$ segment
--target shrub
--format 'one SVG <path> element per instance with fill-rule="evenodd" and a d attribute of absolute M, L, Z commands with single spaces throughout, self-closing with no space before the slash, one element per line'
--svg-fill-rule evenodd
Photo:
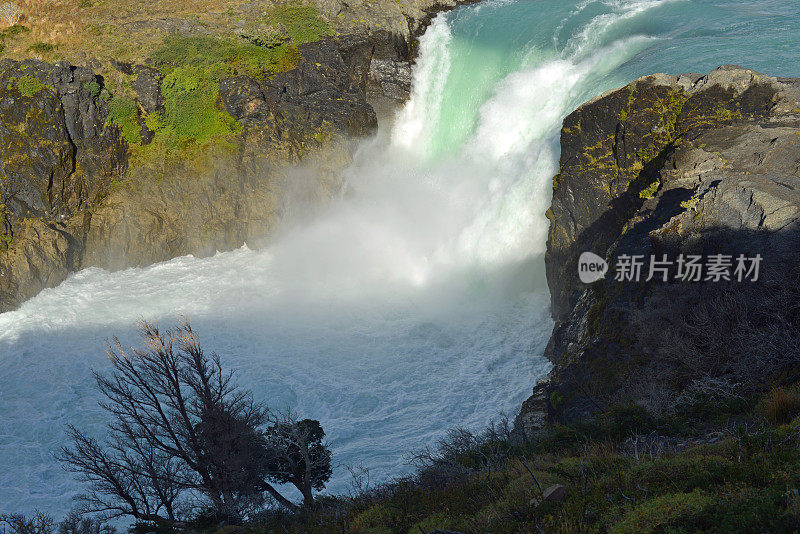
<path fill-rule="evenodd" d="M 674 456 L 666 456 L 654 461 L 644 462 L 635 466 L 631 469 L 631 477 L 651 491 L 677 491 L 688 492 L 698 489 L 707 489 L 736 479 L 740 472 L 736 463 L 718 454 L 693 454 L 688 452 Z"/>
<path fill-rule="evenodd" d="M 602 416 L 595 422 L 584 425 L 586 433 L 597 439 L 611 438 L 616 440 L 620 440 L 634 435 L 649 433 L 656 429 L 657 423 L 644 407 L 634 404 L 616 406 Z"/>
<path fill-rule="evenodd" d="M 30 45 L 27 50 L 34 53 L 39 54 L 45 54 L 51 52 L 55 50 L 56 46 L 50 43 L 40 42 L 42 41 L 38 41 Z"/>
<path fill-rule="evenodd" d="M 183 66 L 175 69 L 165 77 L 162 86 L 166 110 L 163 121 L 180 142 L 193 140 L 201 144 L 216 136 L 228 134 L 238 131 L 240 127 L 233 117 L 217 108 L 217 100 L 219 92 L 219 82 L 214 67 L 192 66 Z"/>
<path fill-rule="evenodd" d="M 138 104 L 133 100 L 124 96 L 114 96 L 109 104 L 110 116 L 111 122 L 119 127 L 122 131 L 123 136 L 129 145 L 140 145 L 142 142 L 141 131 L 141 127 L 138 121 Z"/>
<path fill-rule="evenodd" d="M 609 530 L 613 533 L 634 533 L 659 532 L 664 531 L 676 521 L 684 516 L 697 514 L 712 502 L 712 497 L 698 489 L 690 493 L 677 493 L 664 495 L 649 500 L 635 508 L 624 517 L 622 521 Z"/>
<path fill-rule="evenodd" d="M 23 25 L 16 24 L 0 31 L 0 39 L 4 39 L 14 37 L 20 34 L 30 32 L 29 28 Z"/>
<path fill-rule="evenodd" d="M 43 512 L 37 510 L 29 517 L 19 514 L 0 514 L 0 528 L 4 533 L 8 530 L 9 534 L 52 534 L 55 523 L 51 516 Z"/>
<path fill-rule="evenodd" d="M 698 490 L 688 493 L 678 493 L 668 494 L 648 500 L 635 508 L 625 516 L 621 522 L 611 528 L 609 532 L 634 532 L 638 533 L 653 532 L 779 532 L 797 531 L 793 519 L 782 514 L 786 499 L 785 493 L 777 489 L 759 489 L 747 488 L 736 492 L 714 494 Z"/>
<path fill-rule="evenodd" d="M 781 425 L 790 423 L 796 417 L 800 414 L 800 386 L 793 386 L 786 388 L 777 388 L 770 391 L 763 399 L 762 404 L 764 414 L 771 423 L 775 425 Z"/>
<path fill-rule="evenodd" d="M 98 97 L 101 93 L 102 87 L 97 81 L 91 81 L 84 84 L 84 88 L 89 91 L 90 95 L 94 98 Z"/>
<path fill-rule="evenodd" d="M 716 384 L 736 385 L 729 393 L 742 398 L 768 390 L 769 386 L 786 378 L 800 375 L 800 361 L 797 348 L 800 341 L 800 315 L 797 311 L 797 304 L 800 300 L 800 265 L 793 253 L 771 255 L 772 263 L 763 266 L 758 283 L 696 283 L 689 292 L 683 284 L 658 284 L 649 288 L 646 304 L 633 306 L 629 316 L 629 329 L 636 344 L 634 348 L 647 358 L 649 369 L 639 368 L 637 382 L 642 390 L 669 395 L 671 391 L 677 394 L 689 388 L 716 390 Z M 714 239 L 720 243 L 741 243 L 742 235 L 725 232 Z"/>

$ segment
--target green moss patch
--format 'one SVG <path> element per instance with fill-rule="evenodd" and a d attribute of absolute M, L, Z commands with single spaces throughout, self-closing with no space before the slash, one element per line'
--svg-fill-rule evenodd
<path fill-rule="evenodd" d="M 16 85 L 16 89 L 24 96 L 29 98 L 32 97 L 47 86 L 38 78 L 30 75 L 25 75 L 19 78 L 12 78 L 7 88 L 7 89 L 12 90 Z"/>
<path fill-rule="evenodd" d="M 84 87 L 90 94 L 93 98 L 97 98 L 100 94 L 102 90 L 102 86 L 96 81 L 85 82 Z"/>
<path fill-rule="evenodd" d="M 156 51 L 152 57 L 155 62 L 166 75 L 177 67 L 206 67 L 217 73 L 225 73 L 230 75 L 241 74 L 259 79 L 295 67 L 300 57 L 296 47 L 286 44 L 271 48 L 261 46 L 241 40 L 203 36 L 192 37 L 175 35 L 165 38 L 163 46 Z"/>
<path fill-rule="evenodd" d="M 639 194 L 640 198 L 645 200 L 653 198 L 658 190 L 660 183 L 659 181 L 656 181 L 651 184 L 643 189 Z"/>

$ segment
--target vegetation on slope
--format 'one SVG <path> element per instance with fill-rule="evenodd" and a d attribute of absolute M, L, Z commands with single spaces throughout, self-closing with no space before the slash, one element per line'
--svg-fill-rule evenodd
<path fill-rule="evenodd" d="M 110 95 L 111 121 L 120 127 L 126 140 L 140 160 L 159 159 L 177 152 L 183 157 L 190 155 L 185 152 L 204 146 L 210 141 L 239 131 L 241 127 L 229 114 L 218 107 L 219 82 L 226 77 L 244 75 L 254 79 L 261 79 L 295 67 L 300 59 L 299 46 L 334 34 L 331 27 L 322 19 L 314 6 L 292 2 L 267 9 L 258 20 L 262 23 L 253 30 L 238 37 L 207 35 L 167 35 L 147 60 L 160 70 L 163 76 L 160 89 L 165 101 L 164 112 L 143 113 L 133 99 L 131 87 L 133 76 L 114 71 L 113 95 Z M 151 131 L 153 139 L 144 139 L 142 131 Z"/>
<path fill-rule="evenodd" d="M 14 59 L 26 59 L 33 54 L 45 60 L 65 59 L 74 63 L 81 63 L 88 58 L 95 58 L 104 64 L 111 60 L 142 63 L 160 47 L 165 37 L 176 34 L 195 36 L 228 37 L 262 31 L 284 34 L 296 45 L 316 40 L 331 33 L 329 25 L 321 19 L 315 6 L 296 0 L 253 3 L 245 0 L 177 0 L 169 2 L 131 2 L 124 0 L 16 0 L 23 14 L 16 25 L 3 31 L 0 36 L 5 45 L 5 55 Z"/>
<path fill-rule="evenodd" d="M 641 406 L 620 407 L 586 424 L 554 427 L 535 441 L 522 442 L 502 424 L 479 435 L 453 430 L 435 451 L 415 456 L 423 463 L 415 475 L 347 498 L 329 498 L 312 511 L 293 516 L 283 515 L 247 530 L 254 532 L 346 532 L 380 534 L 444 531 L 469 533 L 562 532 L 789 532 L 800 526 L 800 392 L 795 388 L 775 389 L 760 400 L 699 398 L 680 415 L 654 419 Z M 552 485 L 563 485 L 567 491 L 563 498 L 544 498 Z"/>
<path fill-rule="evenodd" d="M 696 394 L 673 413 L 656 418 L 639 405 L 619 406 L 589 421 L 550 428 L 534 439 L 525 440 L 504 420 L 479 434 L 454 428 L 437 444 L 414 453 L 410 461 L 417 467 L 415 474 L 371 488 L 367 471 L 353 469 L 354 481 L 350 495 L 306 498 L 303 507 L 285 506 L 248 513 L 245 519 L 221 515 L 211 509 L 197 512 L 187 523 L 141 519 L 132 532 L 193 532 L 215 534 L 319 533 L 340 532 L 375 534 L 450 532 L 461 533 L 593 532 L 610 533 L 681 532 L 793 532 L 800 528 L 800 385 L 775 388 L 760 396 Z M 53 534 L 53 520 L 47 530 L 25 530 L 41 517 L 0 516 L 15 534 Z M 93 469 L 93 449 L 82 449 L 80 469 Z M 103 495 L 107 487 L 94 485 L 95 495 Z M 296 482 L 273 474 L 269 480 Z"/>
<path fill-rule="evenodd" d="M 237 132 L 240 126 L 217 106 L 220 78 L 241 74 L 260 79 L 295 67 L 300 59 L 299 46 L 334 34 L 332 28 L 320 15 L 315 5 L 298 0 L 254 4 L 240 0 L 177 0 L 173 2 L 126 2 L 119 0 L 23 0 L 18 2 L 22 15 L 18 23 L 1 31 L 2 55 L 15 59 L 37 58 L 52 62 L 63 58 L 77 65 L 89 62 L 102 78 L 106 92 L 100 95 L 100 86 L 91 96 L 105 98 L 110 104 L 110 121 L 118 126 L 137 156 L 148 158 L 205 145 L 209 140 Z M 136 74 L 119 65 L 152 64 L 162 71 L 164 77 L 161 87 L 166 103 L 164 112 L 147 115 L 136 103 L 132 87 Z M 28 97 L 36 88 L 26 84 L 19 89 Z M 138 149 L 152 140 L 153 147 L 145 150 Z"/>

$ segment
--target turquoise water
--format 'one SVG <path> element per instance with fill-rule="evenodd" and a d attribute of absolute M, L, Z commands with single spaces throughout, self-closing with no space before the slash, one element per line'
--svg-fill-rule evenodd
<path fill-rule="evenodd" d="M 555 0 L 491 1 L 477 7 L 462 8 L 445 16 L 452 34 L 449 73 L 444 89 L 442 111 L 433 143 L 436 151 L 457 148 L 475 127 L 481 107 L 496 89 L 497 80 L 555 59 L 581 61 L 604 47 L 624 44 L 608 52 L 606 59 L 610 64 L 595 70 L 575 87 L 563 86 L 570 94 L 568 107 L 573 108 L 591 97 L 645 75 L 660 72 L 674 74 L 694 72 L 705 73 L 723 64 L 737 64 L 775 76 L 800 76 L 800 4 L 792 1 L 683 0 L 665 1 L 616 0 L 571 2 Z"/>
<path fill-rule="evenodd" d="M 91 382 L 90 369 L 106 369 L 103 341 L 117 334 L 125 344 L 136 343 L 134 324 L 141 316 L 168 322 L 178 313 L 189 317 L 208 351 L 217 351 L 259 398 L 276 407 L 291 406 L 302 415 L 320 419 L 329 436 L 336 466 L 329 490 L 343 493 L 348 487 L 346 464 L 368 466 L 374 482 L 409 470 L 403 458 L 411 450 L 432 442 L 450 426 L 479 428 L 503 411 L 512 415 L 549 366 L 541 355 L 552 327 L 542 266 L 551 180 L 558 167 L 558 134 L 562 118 L 586 99 L 651 72 L 705 72 L 722 64 L 736 63 L 774 75 L 800 75 L 800 8 L 793 2 L 723 2 L 679 0 L 607 0 L 572 2 L 552 0 L 492 0 L 439 16 L 422 39 L 412 98 L 376 139 L 365 141 L 346 177 L 353 192 L 311 222 L 286 228 L 285 237 L 265 251 L 243 249 L 203 259 L 184 257 L 147 268 L 110 273 L 97 269 L 84 270 L 0 319 L 0 512 L 44 509 L 57 515 L 67 511 L 82 486 L 56 464 L 52 455 L 63 442 L 65 423 L 77 424 L 102 439 L 104 417 Z"/>

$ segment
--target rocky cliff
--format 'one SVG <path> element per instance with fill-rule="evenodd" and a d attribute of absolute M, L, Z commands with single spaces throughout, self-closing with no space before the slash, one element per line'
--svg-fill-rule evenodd
<path fill-rule="evenodd" d="M 800 80 L 774 78 L 735 66 L 724 66 L 707 75 L 649 76 L 587 102 L 563 121 L 561 167 L 554 181 L 546 264 L 556 326 L 546 352 L 555 367 L 523 407 L 517 423 L 530 434 L 548 423 L 578 420 L 619 405 L 639 404 L 656 413 L 679 409 L 699 396 L 737 396 L 796 376 L 800 360 L 799 267 L 800 242 Z M 578 280 L 579 256 L 590 251 L 605 259 L 610 268 L 604 279 L 585 285 Z M 700 274 L 686 266 L 689 259 L 702 266 Z M 641 274 L 634 277 L 630 265 L 640 262 Z M 757 274 L 751 260 L 761 256 Z"/>
<path fill-rule="evenodd" d="M 465 2 L 427 0 L 423 1 L 346 3 L 337 1 L 318 1 L 319 9 L 335 32 L 320 40 L 303 44 L 280 60 L 290 67 L 262 77 L 251 69 L 222 75 L 213 96 L 210 126 L 224 125 L 218 142 L 189 145 L 179 139 L 168 154 L 154 139 L 164 116 L 170 114 L 168 98 L 180 98 L 193 91 L 203 97 L 203 76 L 212 69 L 200 61 L 188 62 L 177 81 L 165 80 L 165 69 L 113 60 L 107 65 L 91 59 L 85 65 L 4 60 L 0 65 L 0 136 L 3 166 L 0 172 L 0 312 L 12 309 L 44 288 L 58 284 L 71 272 L 89 265 L 115 269 L 148 264 L 186 254 L 205 255 L 267 240 L 291 207 L 309 210 L 337 194 L 342 185 L 338 173 L 350 162 L 353 140 L 371 134 L 378 124 L 373 104 L 389 108 L 408 97 L 416 39 L 436 12 Z M 166 24 L 170 33 L 180 37 L 185 25 Z M 193 126 L 189 118 L 187 128 L 194 128 L 200 138 L 206 125 Z M 177 41 L 190 53 L 198 45 Z M 112 67 L 114 81 L 101 74 Z M 279 44 L 290 38 L 278 35 Z M 254 41 L 251 33 L 241 37 Z"/>

